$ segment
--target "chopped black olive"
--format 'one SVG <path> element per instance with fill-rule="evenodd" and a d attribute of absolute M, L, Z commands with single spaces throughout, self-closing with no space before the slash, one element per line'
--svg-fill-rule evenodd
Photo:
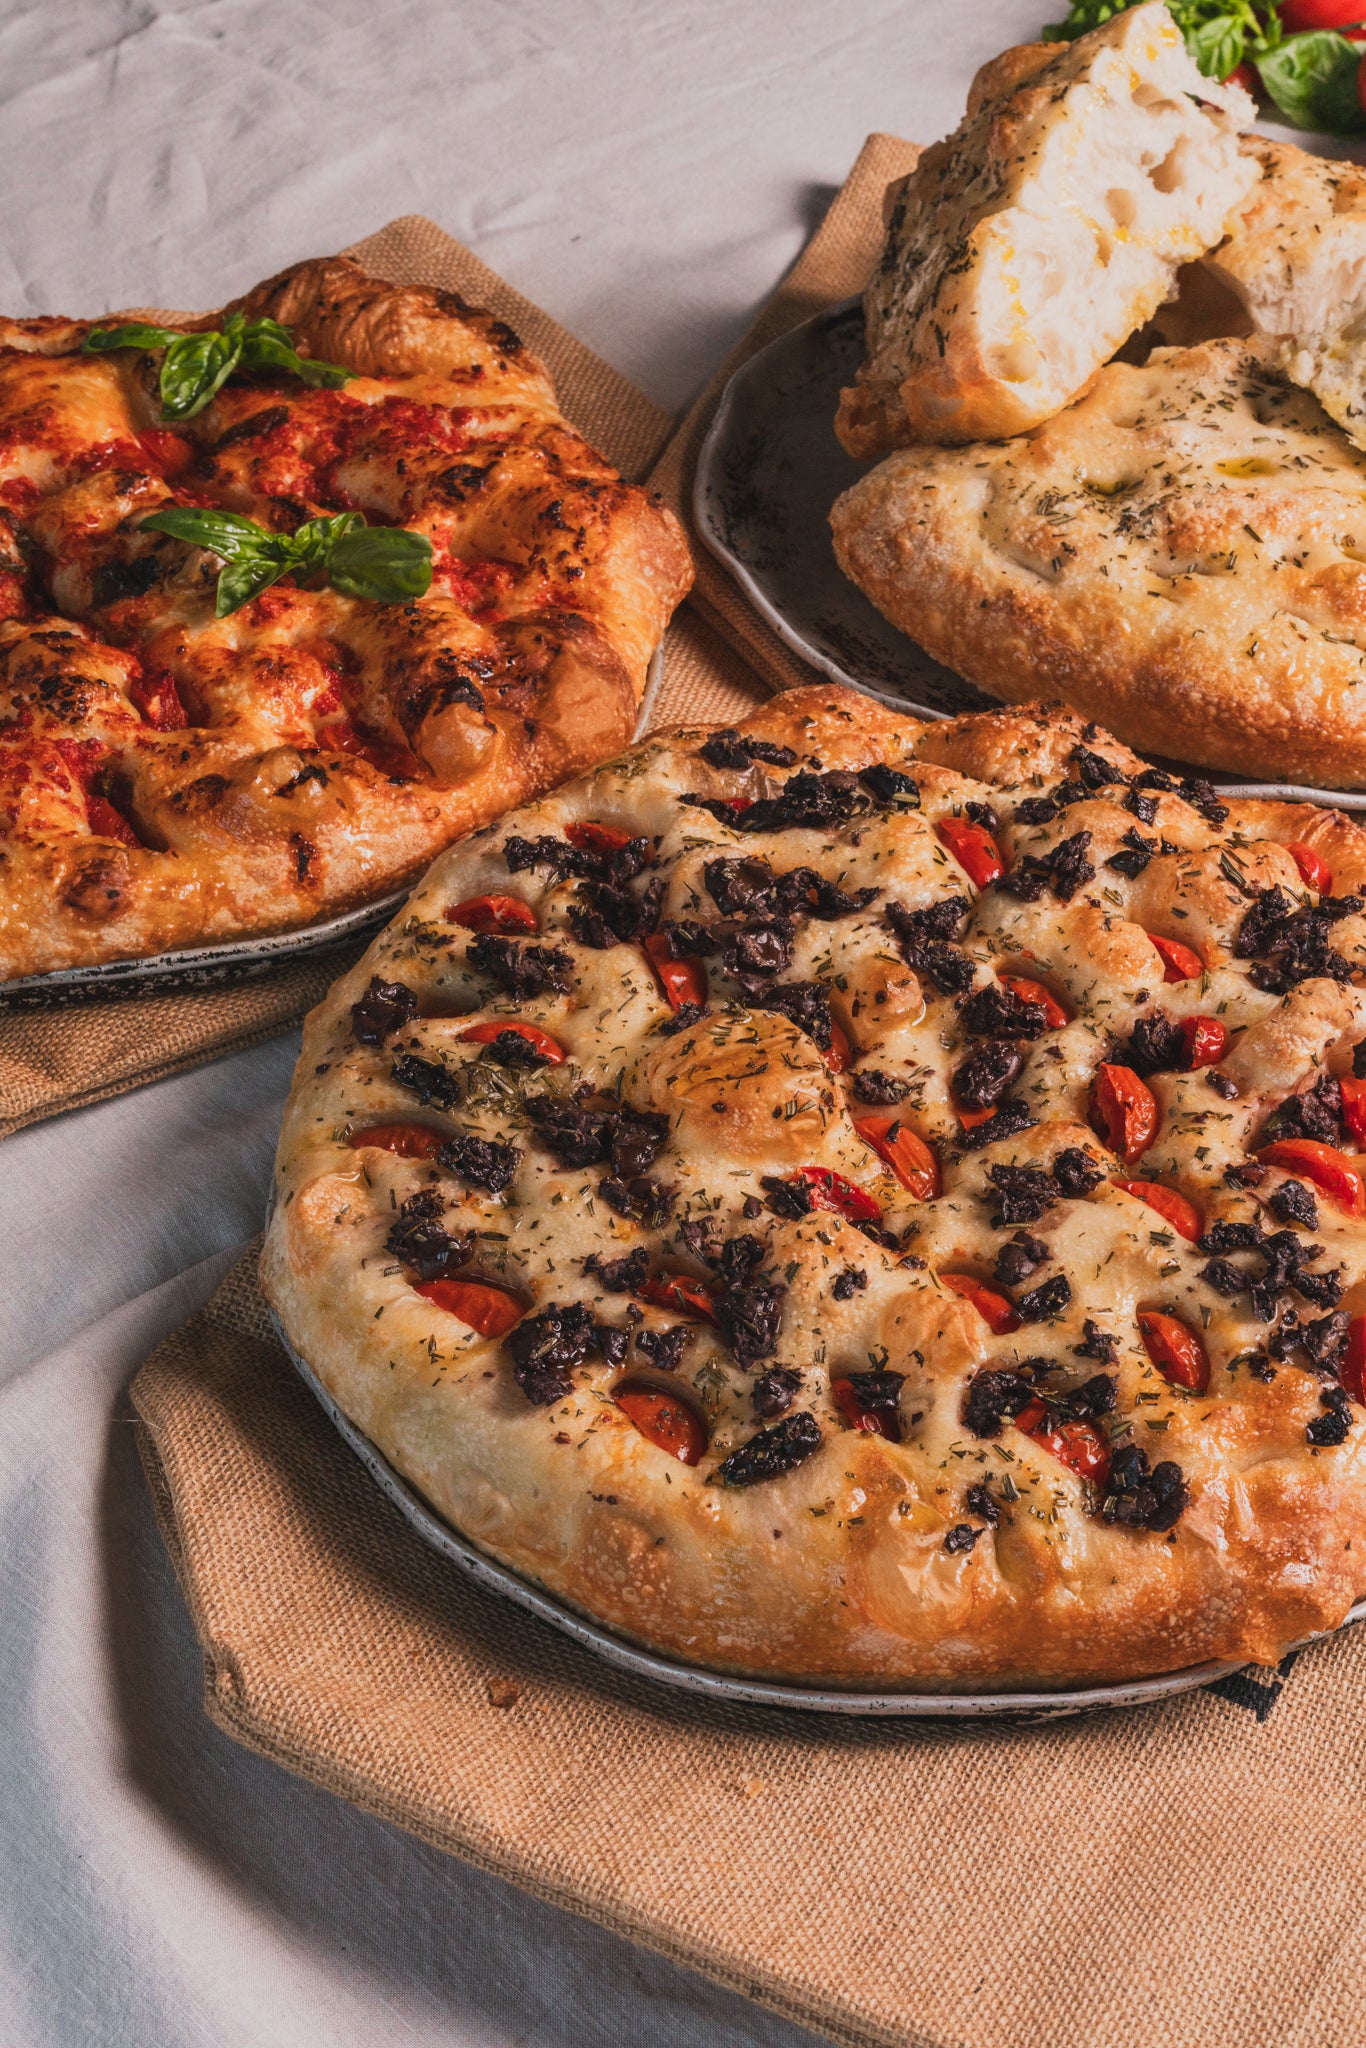
<path fill-rule="evenodd" d="M 958 1142 L 964 1150 L 978 1150 L 1014 1135 L 1037 1124 L 1037 1118 L 1027 1104 L 1017 1097 L 1006 1096 L 1000 1100 L 992 1117 L 961 1133 Z"/>
<path fill-rule="evenodd" d="M 724 1284 L 714 1298 L 714 1313 L 723 1339 L 740 1365 L 745 1368 L 752 1368 L 771 1356 L 777 1347 L 781 1322 L 782 1305 L 787 1289 L 781 1282 L 749 1282 Z"/>
<path fill-rule="evenodd" d="M 744 1486 L 759 1483 L 779 1476 L 803 1462 L 821 1447 L 823 1437 L 819 1424 L 809 1410 L 802 1410 L 757 1433 L 728 1456 L 718 1468 L 717 1476 L 725 1485 Z"/>
<path fill-rule="evenodd" d="M 1087 1196 L 1105 1177 L 1104 1172 L 1086 1152 L 1079 1147 L 1068 1147 L 1059 1152 L 1053 1161 L 1052 1174 L 1061 1195 L 1067 1198 L 1078 1199 Z"/>
<path fill-rule="evenodd" d="M 953 1093 L 959 1104 L 966 1109 L 979 1109 L 995 1105 L 1019 1076 L 1023 1065 L 1022 1055 L 1006 1040 L 993 1038 L 980 1045 L 961 1063 L 952 1076 Z"/>
<path fill-rule="evenodd" d="M 558 877 L 575 877 L 610 881 L 619 887 L 641 872 L 650 862 L 650 840 L 644 837 L 632 838 L 619 848 L 599 848 L 575 845 L 566 839 L 545 835 L 532 840 L 513 835 L 505 843 L 503 850 L 508 869 L 515 873 L 541 866 L 550 868 Z"/>
<path fill-rule="evenodd" d="M 998 984 L 988 983 L 970 993 L 959 1005 L 964 1031 L 974 1036 L 1035 1039 L 1048 1030 L 1048 1013 L 1044 1004 L 1024 999 Z"/>
<path fill-rule="evenodd" d="M 1047 1244 L 1023 1230 L 1017 1230 L 1011 1240 L 998 1250 L 993 1271 L 993 1278 L 999 1286 L 1013 1288 L 1022 1284 L 1050 1255 Z"/>
<path fill-rule="evenodd" d="M 1035 1396 L 1035 1390 L 1031 1382 L 1018 1373 L 1007 1370 L 985 1370 L 976 1374 L 969 1383 L 963 1411 L 963 1423 L 970 1433 L 980 1438 L 991 1439 L 999 1436 L 1004 1419 L 1018 1416 Z"/>
<path fill-rule="evenodd" d="M 1024 855 L 1000 884 L 1005 891 L 1023 901 L 1037 901 L 1048 888 L 1059 901 L 1070 901 L 1078 889 L 1095 877 L 1095 867 L 1086 855 L 1092 836 L 1089 831 L 1081 831 L 1062 841 L 1046 856 Z"/>
<path fill-rule="evenodd" d="M 546 1054 L 538 1049 L 527 1037 L 511 1028 L 499 1032 L 495 1038 L 481 1048 L 481 1056 L 494 1064 L 510 1070 L 530 1071 L 544 1066 L 550 1063 Z"/>
<path fill-rule="evenodd" d="M 1146 839 L 1132 827 L 1126 831 L 1121 847 L 1104 864 L 1109 868 L 1132 880 L 1142 874 L 1158 849 L 1156 841 Z"/>
<path fill-rule="evenodd" d="M 1128 783 L 1129 777 L 1102 756 L 1079 744 L 1069 757 L 1082 784 L 1089 790 Z"/>
<path fill-rule="evenodd" d="M 1346 1312 L 1338 1311 L 1308 1323 L 1302 1330 L 1301 1341 L 1311 1362 L 1317 1369 L 1335 1374 L 1339 1371 L 1347 1356 L 1350 1326 L 1350 1318 Z"/>
<path fill-rule="evenodd" d="M 1174 1461 L 1163 1461 L 1151 1469 L 1146 1453 L 1134 1445 L 1122 1445 L 1114 1450 L 1100 1512 L 1108 1522 L 1162 1533 L 1173 1527 L 1188 1504 L 1190 1492 L 1180 1467 Z"/>
<path fill-rule="evenodd" d="M 1347 1395 L 1341 1387 L 1331 1386 L 1322 1390 L 1320 1400 L 1325 1412 L 1306 1425 L 1306 1439 L 1310 1444 L 1321 1447 L 1331 1447 L 1341 1444 L 1350 1432 L 1351 1418 Z"/>
<path fill-rule="evenodd" d="M 755 1380 L 751 1389 L 751 1402 L 755 1413 L 761 1420 L 771 1420 L 787 1412 L 802 1384 L 801 1371 L 778 1366 L 769 1368 Z"/>
<path fill-rule="evenodd" d="M 1046 796 L 1026 799 L 1017 805 L 1014 814 L 1016 824 L 1035 825 L 1049 822 L 1058 816 L 1060 806 L 1053 798 Z"/>
<path fill-rule="evenodd" d="M 445 1171 L 475 1187 L 491 1193 L 501 1192 L 508 1186 L 515 1175 L 521 1156 L 519 1149 L 513 1145 L 480 1139 L 464 1134 L 457 1134 L 446 1141 L 436 1155 L 436 1163 Z"/>
<path fill-rule="evenodd" d="M 910 1083 L 873 1067 L 857 1070 L 851 1077 L 851 1087 L 856 1100 L 869 1106 L 892 1106 L 904 1100 L 910 1090 Z"/>
<path fill-rule="evenodd" d="M 513 1362 L 514 1377 L 527 1399 L 535 1405 L 548 1405 L 572 1392 L 572 1373 L 594 1350 L 616 1363 L 613 1353 L 624 1353 L 626 1333 L 597 1323 L 584 1303 L 576 1302 L 565 1305 L 553 1303 L 537 1314 L 525 1318 L 505 1338 L 504 1345 Z"/>
<path fill-rule="evenodd" d="M 548 992 L 569 993 L 574 959 L 565 949 L 525 944 L 499 935 L 486 933 L 479 935 L 464 956 L 476 970 L 486 973 L 504 990 L 520 1001 Z"/>
<path fill-rule="evenodd" d="M 1226 1258 L 1217 1257 L 1210 1260 L 1199 1272 L 1198 1277 L 1217 1293 L 1230 1299 L 1237 1296 L 1248 1283 L 1246 1276 Z"/>
<path fill-rule="evenodd" d="M 902 904 L 890 901 L 885 908 L 886 920 L 900 942 L 904 959 L 918 972 L 927 976 L 943 994 L 952 995 L 962 994 L 971 986 L 975 973 L 971 962 L 950 943 L 957 939 L 972 906 L 966 897 L 952 896 L 916 912 Z"/>
<path fill-rule="evenodd" d="M 769 984 L 746 979 L 744 983 L 746 999 L 750 1007 L 784 1015 L 812 1039 L 820 1051 L 827 1052 L 833 1039 L 828 989 L 820 981 L 811 981 Z"/>
<path fill-rule="evenodd" d="M 669 1372 L 677 1371 L 681 1364 L 683 1351 L 692 1340 L 693 1332 L 685 1325 L 679 1324 L 662 1331 L 643 1328 L 636 1332 L 635 1341 L 638 1349 L 647 1356 L 658 1370 Z"/>
<path fill-rule="evenodd" d="M 598 1194 L 619 1215 L 658 1229 L 668 1220 L 677 1198 L 676 1190 L 647 1176 L 641 1175 L 625 1181 L 615 1176 L 607 1176 L 599 1183 Z"/>
<path fill-rule="evenodd" d="M 1068 1307 L 1072 1299 L 1071 1285 L 1064 1275 L 1057 1274 L 1027 1293 L 1016 1297 L 1015 1308 L 1022 1321 L 1028 1323 L 1040 1322 L 1055 1319 Z"/>
<path fill-rule="evenodd" d="M 1316 905 L 1300 907 L 1278 886 L 1262 891 L 1242 919 L 1234 946 L 1235 956 L 1255 960 L 1250 977 L 1258 988 L 1281 995 L 1307 978 L 1322 977 L 1345 983 L 1352 973 L 1351 964 L 1328 943 L 1333 924 L 1363 908 L 1361 896 L 1325 897 Z"/>
<path fill-rule="evenodd" d="M 1305 1183 L 1293 1179 L 1285 1182 L 1275 1189 L 1268 1199 L 1268 1206 L 1275 1216 L 1284 1223 L 1298 1222 L 1313 1230 L 1319 1227 L 1319 1213 L 1315 1196 Z"/>
<path fill-rule="evenodd" d="M 791 776 L 777 796 L 755 800 L 741 811 L 718 808 L 717 801 L 686 794 L 681 800 L 715 812 L 741 834 L 810 828 L 823 829 L 837 828 L 868 809 L 869 798 L 858 790 L 856 776 L 839 771 L 821 775 L 803 772 Z"/>
<path fill-rule="evenodd" d="M 1164 1012 L 1157 1010 L 1138 1020 L 1124 1048 L 1124 1063 L 1144 1079 L 1160 1072 L 1175 1070 L 1185 1065 L 1187 1058 L 1185 1040 L 1179 1025 Z"/>
<path fill-rule="evenodd" d="M 447 1276 L 471 1257 L 475 1242 L 472 1232 L 450 1233 L 443 1227 L 444 1202 L 436 1189 L 424 1189 L 404 1200 L 386 1239 L 386 1247 L 390 1254 L 415 1271 L 420 1281 L 427 1282 Z"/>
<path fill-rule="evenodd" d="M 755 760 L 785 768 L 795 766 L 798 757 L 793 750 L 773 743 L 743 735 L 735 728 L 719 728 L 699 750 L 700 757 L 717 769 L 742 771 L 748 769 Z"/>
<path fill-rule="evenodd" d="M 1304 1137 L 1332 1145 L 1341 1144 L 1343 1106 L 1340 1083 L 1330 1075 L 1324 1074 L 1304 1093 L 1287 1098 L 1271 1115 L 1264 1126 L 1261 1143 L 1293 1137 Z"/>
<path fill-rule="evenodd" d="M 895 1371 L 885 1370 L 849 1373 L 847 1377 L 855 1398 L 860 1408 L 867 1413 L 893 1416 L 897 1414 L 905 1375 Z"/>
<path fill-rule="evenodd" d="M 1000 1202 L 1000 1213 L 991 1220 L 996 1228 L 1037 1222 L 1058 1199 L 1058 1190 L 1054 1177 L 1041 1168 L 1000 1164 L 989 1167 L 987 1176 Z"/>
<path fill-rule="evenodd" d="M 990 1490 L 990 1481 L 983 1481 L 972 1485 L 967 1490 L 965 1503 L 968 1511 L 979 1516 L 993 1527 L 998 1525 L 1001 1513 L 1001 1505 Z"/>
<path fill-rule="evenodd" d="M 371 980 L 365 993 L 351 1008 L 352 1029 L 359 1043 L 375 1047 L 414 1020 L 419 1012 L 416 994 L 404 984 L 385 981 L 376 975 Z"/>
<path fill-rule="evenodd" d="M 461 1084 L 458 1076 L 439 1061 L 430 1060 L 416 1054 L 402 1054 L 395 1057 L 391 1066 L 391 1077 L 396 1084 L 414 1094 L 423 1105 L 451 1109 L 460 1100 Z"/>
<path fill-rule="evenodd" d="M 648 1278 L 649 1259 L 646 1249 L 639 1246 L 614 1260 L 603 1260 L 598 1253 L 589 1254 L 583 1261 L 584 1274 L 596 1274 L 606 1291 L 614 1293 L 638 1293 Z"/>
<path fill-rule="evenodd" d="M 843 1301 L 851 1298 L 855 1293 L 866 1289 L 868 1284 L 866 1269 L 849 1266 L 842 1269 L 833 1282 L 830 1290 L 833 1299 Z"/>
<path fill-rule="evenodd" d="M 884 764 L 873 764 L 860 773 L 859 780 L 878 802 L 884 804 L 896 803 L 905 808 L 918 809 L 920 804 L 920 792 L 918 784 L 908 774 Z"/>
<path fill-rule="evenodd" d="M 1074 1355 L 1110 1364 L 1116 1363 L 1118 1346 L 1116 1338 L 1099 1327 L 1094 1320 L 1087 1318 L 1083 1325 L 1083 1342 L 1073 1347 Z"/>
<path fill-rule="evenodd" d="M 961 1523 L 949 1529 L 944 1539 L 943 1549 L 950 1554 L 970 1553 L 984 1530 L 965 1523 Z"/>

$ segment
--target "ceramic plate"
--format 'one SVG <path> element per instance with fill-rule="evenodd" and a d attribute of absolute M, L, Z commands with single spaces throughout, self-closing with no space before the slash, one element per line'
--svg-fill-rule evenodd
<path fill-rule="evenodd" d="M 381 928 L 410 893 L 406 886 L 348 912 L 298 930 L 69 969 L 0 984 L 0 1011 L 34 1010 L 104 1000 L 122 993 L 187 990 L 259 976 L 280 962 L 328 948 L 348 938 Z M 664 655 L 662 644 L 652 659 L 633 739 L 640 739 L 651 720 L 663 680 Z"/>
<path fill-rule="evenodd" d="M 619 1669 L 671 1688 L 730 1702 L 868 1718 L 964 1718 L 1009 1717 L 1043 1721 L 1099 1709 L 1153 1704 L 1224 1678 L 1243 1667 L 1235 1662 L 1210 1662 L 1177 1672 L 1132 1682 L 1063 1691 L 990 1694 L 927 1694 L 830 1691 L 715 1673 L 640 1648 L 579 1615 L 492 1558 L 438 1517 L 347 1417 L 290 1343 L 273 1312 L 271 1318 L 281 1347 L 348 1446 L 422 1541 L 486 1590 L 499 1593 Z M 1352 1608 L 1343 1627 L 1366 1618 L 1365 1599 Z"/>
<path fill-rule="evenodd" d="M 782 335 L 746 362 L 728 382 L 699 456 L 692 503 L 698 534 L 792 651 L 828 677 L 925 717 L 940 718 L 994 707 L 997 701 L 938 663 L 887 621 L 835 563 L 828 521 L 830 506 L 869 466 L 845 455 L 832 429 L 841 387 L 852 382 L 863 355 L 862 302 L 852 299 L 839 303 Z M 1230 795 L 1312 801 L 1366 811 L 1366 794 L 1240 780 L 1199 769 Z"/>

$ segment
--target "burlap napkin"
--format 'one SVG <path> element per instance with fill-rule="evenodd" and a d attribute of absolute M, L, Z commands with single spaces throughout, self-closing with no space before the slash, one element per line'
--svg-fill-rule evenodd
<path fill-rule="evenodd" d="M 369 940 L 363 937 L 342 950 L 271 970 L 258 979 L 185 993 L 124 997 L 59 1010 L 0 1014 L 0 1137 L 44 1118 L 112 1096 L 257 1043 L 296 1024 Z M 644 476 L 659 454 L 673 423 L 669 415 L 431 221 L 411 215 L 345 250 L 381 278 L 448 288 L 496 312 L 516 328 L 552 370 L 566 415 L 630 477 Z M 685 609 L 675 621 L 666 646 L 665 682 L 654 712 L 654 723 L 742 717 L 763 694 L 762 687 L 721 639 Z"/>
<path fill-rule="evenodd" d="M 927 2048 L 1283 2048 L 1355 2043 L 1366 2035 L 1366 1846 L 1360 1821 L 1366 1629 L 1161 1707 L 1039 1724 L 872 1722 L 716 1705 L 622 1676 L 519 1610 L 477 1590 L 418 1541 L 342 1443 L 269 1336 L 251 1253 L 204 1311 L 153 1354 L 131 1390 L 157 1512 L 204 1649 L 208 1713 L 238 1740 L 430 1843 L 678 1960 L 839 2042 Z"/>

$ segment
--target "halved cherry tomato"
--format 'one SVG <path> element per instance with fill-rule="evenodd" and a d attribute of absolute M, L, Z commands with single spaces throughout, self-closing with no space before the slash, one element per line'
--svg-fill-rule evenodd
<path fill-rule="evenodd" d="M 1255 99 L 1260 97 L 1260 77 L 1251 61 L 1244 60 L 1234 67 L 1222 82 L 1239 86 Z"/>
<path fill-rule="evenodd" d="M 750 807 L 752 799 L 745 797 L 734 797 L 730 798 L 720 798 L 712 800 L 715 804 L 731 810 L 737 814 L 746 810 Z"/>
<path fill-rule="evenodd" d="M 1196 1393 L 1207 1392 L 1210 1374 L 1209 1361 L 1201 1338 L 1178 1318 L 1161 1312 L 1139 1312 L 1137 1319 L 1143 1343 L 1153 1364 L 1169 1383 Z"/>
<path fill-rule="evenodd" d="M 347 1143 L 354 1149 L 375 1147 L 408 1159 L 432 1159 L 445 1141 L 445 1135 L 429 1126 L 413 1122 L 393 1122 L 379 1124 L 353 1132 Z"/>
<path fill-rule="evenodd" d="M 977 888 L 983 889 L 1005 874 L 1005 864 L 999 845 L 986 828 L 967 819 L 950 817 L 941 820 L 935 829 L 937 836 Z"/>
<path fill-rule="evenodd" d="M 900 1442 L 900 1428 L 895 1414 L 891 1411 L 865 1409 L 860 1403 L 851 1381 L 847 1378 L 837 1378 L 831 1381 L 831 1395 L 837 1407 L 851 1427 L 864 1433 L 879 1434 L 894 1442 Z"/>
<path fill-rule="evenodd" d="M 1035 1429 L 1028 1432 L 1032 1439 L 1080 1477 L 1102 1486 L 1110 1470 L 1110 1453 L 1106 1440 L 1092 1424 L 1078 1420 L 1068 1420 L 1051 1429 Z"/>
<path fill-rule="evenodd" d="M 455 1279 L 439 1279 L 415 1284 L 415 1291 L 486 1338 L 502 1337 L 521 1320 L 526 1312 L 520 1303 L 503 1289 L 485 1283 Z"/>
<path fill-rule="evenodd" d="M 557 1040 L 536 1026 L 509 1020 L 482 1022 L 458 1034 L 461 1041 L 482 1044 L 493 1044 L 503 1033 L 511 1032 L 524 1039 L 548 1064 L 555 1065 L 563 1063 L 565 1056 L 564 1050 Z"/>
<path fill-rule="evenodd" d="M 1011 1303 L 1006 1297 L 967 1274 L 940 1272 L 939 1277 L 942 1284 L 969 1302 L 977 1311 L 994 1334 L 1005 1334 L 1020 1328 L 1020 1320 Z"/>
<path fill-rule="evenodd" d="M 698 1464 L 706 1448 L 707 1432 L 699 1416 L 682 1398 L 670 1392 L 646 1385 L 619 1385 L 614 1392 L 614 1399 L 638 1432 L 657 1447 L 690 1467 Z"/>
<path fill-rule="evenodd" d="M 639 1289 L 639 1298 L 652 1305 L 709 1322 L 715 1321 L 712 1295 L 705 1283 L 683 1274 L 662 1274 L 651 1278 Z"/>
<path fill-rule="evenodd" d="M 856 1121 L 855 1128 L 859 1136 L 874 1149 L 916 1200 L 930 1200 L 939 1195 L 941 1186 L 938 1163 L 929 1146 L 893 1110 Z"/>
<path fill-rule="evenodd" d="M 1177 1191 L 1154 1182 L 1116 1178 L 1112 1184 L 1142 1202 L 1164 1218 L 1179 1235 L 1190 1242 L 1196 1242 L 1202 1233 L 1203 1225 L 1199 1212 L 1189 1199 Z"/>
<path fill-rule="evenodd" d="M 1359 1315 L 1351 1317 L 1346 1357 L 1340 1372 L 1341 1383 L 1351 1399 L 1366 1405 L 1366 1316 Z"/>
<path fill-rule="evenodd" d="M 1289 35 L 1321 30 L 1336 30 L 1350 37 L 1350 31 L 1362 18 L 1361 0 L 1281 0 L 1280 17 L 1283 34 Z"/>
<path fill-rule="evenodd" d="M 881 1214 L 879 1206 L 863 1189 L 843 1175 L 823 1167 L 809 1165 L 798 1170 L 791 1178 L 806 1185 L 813 1209 L 838 1213 L 851 1222 L 877 1221 Z"/>
<path fill-rule="evenodd" d="M 1260 1150 L 1257 1156 L 1262 1163 L 1280 1167 L 1286 1171 L 1309 1180 L 1340 1208 L 1353 1215 L 1366 1215 L 1366 1185 L 1357 1162 L 1339 1150 L 1316 1140 L 1304 1138 L 1279 1140 Z"/>
<path fill-rule="evenodd" d="M 1332 894 L 1333 875 L 1326 862 L 1316 850 L 1303 843 L 1291 843 L 1286 845 L 1285 850 L 1292 858 L 1305 885 L 1323 896 Z"/>
<path fill-rule="evenodd" d="M 1003 975 L 999 977 L 1002 986 L 1021 1001 L 1041 1005 L 1045 1008 L 1048 1029 L 1063 1028 L 1069 1021 L 1067 1012 L 1051 993 L 1041 982 L 1023 977 Z"/>
<path fill-rule="evenodd" d="M 678 960 L 671 956 L 668 940 L 661 934 L 654 934 L 644 940 L 644 948 L 654 970 L 661 989 L 671 1009 L 676 1012 L 687 1004 L 704 1005 L 707 997 L 707 979 L 705 966 L 699 958 L 691 955 Z"/>
<path fill-rule="evenodd" d="M 1132 1164 L 1152 1144 L 1158 1128 L 1159 1114 L 1156 1099 L 1144 1081 L 1128 1067 L 1105 1063 L 1098 1068 L 1093 1096 L 1094 1125 L 1110 1147 L 1128 1164 Z"/>
<path fill-rule="evenodd" d="M 1343 1078 L 1340 1084 L 1343 1107 L 1344 1121 L 1350 1134 L 1360 1143 L 1366 1144 L 1366 1080 L 1349 1076 Z"/>
<path fill-rule="evenodd" d="M 964 1129 L 968 1131 L 989 1121 L 997 1114 L 997 1104 L 979 1108 L 965 1108 L 955 1102 L 955 1110 Z"/>
<path fill-rule="evenodd" d="M 831 1044 L 824 1056 L 827 1067 L 831 1073 L 838 1074 L 844 1072 L 848 1066 L 853 1052 L 847 1035 L 838 1023 L 832 1020 L 831 1025 Z"/>
<path fill-rule="evenodd" d="M 138 847 L 140 843 L 133 828 L 117 809 L 104 798 L 89 792 L 86 797 L 87 817 L 92 833 L 130 847 Z"/>
<path fill-rule="evenodd" d="M 535 932 L 539 929 L 539 922 L 533 909 L 522 900 L 506 895 L 480 895 L 446 908 L 443 914 L 444 920 L 479 933 L 512 933 Z"/>
<path fill-rule="evenodd" d="M 1180 1028 L 1185 1045 L 1187 1070 L 1193 1071 L 1216 1064 L 1222 1058 L 1227 1047 L 1229 1033 L 1223 1022 L 1216 1018 L 1200 1016 L 1183 1019 Z"/>
<path fill-rule="evenodd" d="M 196 450 L 194 444 L 181 435 L 164 429 L 146 428 L 137 437 L 144 452 L 158 472 L 166 477 L 173 476 L 188 466 L 195 456 Z"/>
<path fill-rule="evenodd" d="M 631 835 L 623 829 L 592 822 L 571 823 L 566 829 L 565 836 L 576 847 L 602 853 L 618 851 L 629 843 Z"/>
<path fill-rule="evenodd" d="M 129 693 L 131 700 L 149 726 L 160 731 L 183 729 L 189 722 L 175 681 L 168 671 L 162 670 L 150 677 L 139 677 L 129 684 Z"/>
<path fill-rule="evenodd" d="M 1015 1426 L 1027 1435 L 1032 1435 L 1046 1419 L 1046 1408 L 1044 1402 L 1035 1396 L 1014 1419 Z"/>
<path fill-rule="evenodd" d="M 1164 969 L 1164 982 L 1169 984 L 1200 977 L 1204 971 L 1204 964 L 1199 954 L 1181 942 L 1148 932 L 1148 937 L 1162 960 Z"/>

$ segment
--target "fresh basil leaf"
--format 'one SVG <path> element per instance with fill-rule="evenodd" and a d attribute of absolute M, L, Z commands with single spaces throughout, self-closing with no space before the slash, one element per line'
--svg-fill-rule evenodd
<path fill-rule="evenodd" d="M 181 338 L 180 331 L 143 323 L 134 322 L 107 328 L 93 328 L 82 342 L 82 353 L 100 353 L 124 347 L 144 349 L 157 349 L 165 347 Z"/>
<path fill-rule="evenodd" d="M 1264 86 L 1279 110 L 1291 124 L 1310 131 L 1341 135 L 1366 134 L 1366 116 L 1357 97 L 1357 77 L 1363 54 L 1362 47 L 1335 31 L 1324 30 L 1289 36 L 1277 48 L 1258 58 L 1258 69 Z"/>
<path fill-rule="evenodd" d="M 310 357 L 295 356 L 294 371 L 303 382 L 313 388 L 332 389 L 340 388 L 360 373 L 349 368 Z"/>
<path fill-rule="evenodd" d="M 1200 70 L 1207 77 L 1221 80 L 1228 77 L 1244 59 L 1247 43 L 1245 22 L 1233 15 L 1219 15 L 1194 24 L 1186 32 L 1187 49 Z"/>
<path fill-rule="evenodd" d="M 140 529 L 163 532 L 188 544 L 208 549 L 227 562 L 252 559 L 268 544 L 280 538 L 244 516 L 217 510 L 186 507 L 172 507 L 148 516 L 140 522 Z"/>
<path fill-rule="evenodd" d="M 402 528 L 356 527 L 334 544 L 327 564 L 331 587 L 349 597 L 384 603 L 398 602 L 425 594 L 432 581 L 431 544 L 427 537 Z"/>
<path fill-rule="evenodd" d="M 356 510 L 336 515 L 319 517 L 303 523 L 291 537 L 290 544 L 294 552 L 297 573 L 301 578 L 327 568 L 333 548 L 347 533 L 365 524 L 364 515 Z"/>
<path fill-rule="evenodd" d="M 187 420 L 202 412 L 236 368 L 242 351 L 241 331 L 234 333 L 212 331 L 183 335 L 169 345 L 163 360 L 159 384 L 164 419 Z"/>
<path fill-rule="evenodd" d="M 233 613 L 280 579 L 295 566 L 286 548 L 275 550 L 262 550 L 248 557 L 228 563 L 221 572 L 218 581 L 214 614 L 220 619 Z"/>
<path fill-rule="evenodd" d="M 1169 0 L 1169 11 L 1183 35 L 1192 58 L 1205 76 L 1223 80 L 1247 55 L 1256 58 L 1279 45 L 1282 33 L 1276 0 Z M 1043 41 L 1070 41 L 1101 25 L 1142 0 L 1074 0 L 1066 20 L 1042 30 Z"/>
<path fill-rule="evenodd" d="M 273 340 L 288 348 L 293 349 L 292 338 L 289 331 L 279 323 L 265 316 L 259 316 L 245 323 L 244 338 L 248 344 L 263 339 Z"/>
<path fill-rule="evenodd" d="M 300 356 L 293 348 L 283 330 L 277 328 L 272 333 L 254 332 L 249 327 L 244 338 L 240 365 L 245 369 L 277 368 L 295 375 L 312 388 L 337 388 L 358 374 L 350 369 Z"/>

